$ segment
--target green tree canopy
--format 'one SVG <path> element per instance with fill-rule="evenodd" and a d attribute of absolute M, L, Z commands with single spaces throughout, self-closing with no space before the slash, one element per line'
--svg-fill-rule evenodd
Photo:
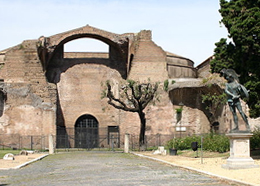
<path fill-rule="evenodd" d="M 239 79 L 241 84 L 243 84 L 246 88 L 250 90 L 249 98 L 250 99 L 246 100 L 249 106 L 250 110 L 250 117 L 259 117 L 260 115 L 260 0 L 220 0 L 220 11 L 222 18 L 220 22 L 225 25 L 229 33 L 229 42 L 227 38 L 221 38 L 219 42 L 216 43 L 216 47 L 214 51 L 214 58 L 211 62 L 211 68 L 212 72 L 220 72 L 221 69 L 226 68 L 231 68 L 235 70 L 240 75 Z"/>

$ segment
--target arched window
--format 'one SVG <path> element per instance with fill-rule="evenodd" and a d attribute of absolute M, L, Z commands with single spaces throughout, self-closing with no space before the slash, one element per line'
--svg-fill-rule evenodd
<path fill-rule="evenodd" d="M 77 119 L 75 126 L 75 128 L 98 128 L 98 122 L 94 116 L 90 115 L 83 115 Z"/>

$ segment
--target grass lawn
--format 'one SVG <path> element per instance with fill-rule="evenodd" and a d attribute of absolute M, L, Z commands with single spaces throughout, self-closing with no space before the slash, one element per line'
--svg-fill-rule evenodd
<path fill-rule="evenodd" d="M 19 154 L 20 150 L 16 150 L 8 149 L 10 150 L 6 149 L 2 150 L 4 149 L 0 149 L 0 159 L 2 159 L 3 158 L 5 154 L 10 153 L 14 154 L 15 155 Z"/>
<path fill-rule="evenodd" d="M 206 151 L 203 151 L 201 155 L 201 152 L 199 148 L 198 151 L 198 152 L 191 150 L 179 150 L 177 151 L 177 155 L 187 157 L 199 157 L 203 156 L 205 158 L 209 158 L 220 157 L 227 158 L 231 155 L 230 154 L 229 152 L 222 153 Z M 0 149 L 0 159 L 2 159 L 5 154 L 10 153 L 14 154 L 15 155 L 19 154 L 21 150 L 4 149 Z M 251 151 L 251 155 L 253 159 L 254 158 L 260 159 L 260 149 L 256 150 Z M 69 151 L 73 151 L 71 148 Z"/>

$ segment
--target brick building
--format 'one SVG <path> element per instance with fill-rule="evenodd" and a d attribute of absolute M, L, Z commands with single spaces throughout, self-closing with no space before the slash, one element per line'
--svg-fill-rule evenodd
<path fill-rule="evenodd" d="M 81 143 L 83 139 L 95 146 L 107 146 L 110 134 L 117 136 L 127 133 L 138 136 L 140 125 L 138 114 L 118 110 L 108 105 L 105 100 L 101 99 L 102 83 L 108 80 L 118 83 L 123 79 L 132 79 L 142 81 L 149 78 L 153 81 L 158 81 L 162 82 L 167 79 L 173 79 L 177 82 L 171 87 L 168 93 L 161 91 L 161 101 L 155 105 L 151 105 L 145 110 L 147 122 L 146 136 L 160 134 L 174 137 L 181 133 L 188 135 L 208 132 L 211 126 L 205 108 L 201 102 L 201 94 L 210 91 L 220 91 L 218 84 L 210 90 L 201 82 L 208 74 L 208 64 L 195 68 L 191 60 L 165 51 L 152 41 L 151 31 L 143 30 L 138 33 L 116 34 L 92 27 L 88 25 L 83 27 L 48 37 L 43 37 L 33 40 L 26 40 L 16 46 L 7 49 L 0 52 L 1 103 L 0 134 L 25 136 L 30 135 L 40 136 L 53 135 L 72 135 L 73 139 L 66 138 L 57 139 L 57 147 L 63 147 L 65 143 L 72 147 L 84 147 Z M 91 38 L 99 40 L 107 44 L 109 48 L 109 53 L 74 52 L 64 53 L 64 44 L 79 38 Z M 175 108 L 179 107 L 181 101 L 184 105 L 182 117 L 182 126 L 177 128 Z M 229 119 L 218 121 L 226 124 L 218 126 L 221 132 L 227 131 Z M 105 136 L 103 142 L 100 136 Z M 219 112 L 219 116 L 224 114 Z M 10 140 L 10 144 L 15 143 Z M 87 137 L 84 131 L 88 133 Z"/>

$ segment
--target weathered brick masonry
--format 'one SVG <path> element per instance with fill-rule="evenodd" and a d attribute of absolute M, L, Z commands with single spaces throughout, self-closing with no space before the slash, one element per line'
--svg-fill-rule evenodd
<path fill-rule="evenodd" d="M 101 100 L 102 82 L 109 80 L 117 84 L 125 78 L 143 81 L 149 78 L 153 81 L 158 81 L 162 82 L 167 79 L 177 80 L 168 93 L 161 91 L 161 101 L 154 106 L 150 106 L 146 109 L 147 125 L 147 135 L 163 134 L 173 137 L 179 135 L 176 131 L 176 115 L 175 110 L 180 102 L 184 103 L 182 127 L 185 127 L 185 135 L 210 131 L 210 126 L 206 111 L 201 102 L 201 92 L 209 91 L 202 83 L 202 79 L 198 79 L 199 76 L 207 76 L 208 68 L 194 68 L 192 60 L 164 51 L 152 41 L 151 31 L 143 30 L 138 33 L 116 34 L 95 28 L 88 25 L 80 28 L 48 37 L 41 37 L 35 40 L 27 40 L 16 46 L 0 52 L 0 62 L 1 68 L 0 72 L 1 86 L 1 103 L 2 114 L 0 118 L 0 134 L 41 135 L 56 135 L 58 128 L 73 128 L 87 121 L 91 121 L 100 128 L 118 127 L 121 134 L 128 133 L 138 135 L 140 126 L 138 115 L 134 113 L 130 113 L 115 109 L 107 104 L 105 99 Z M 64 44 L 73 40 L 84 37 L 97 39 L 109 45 L 109 53 L 64 53 Z M 225 115 L 226 120 L 218 120 L 223 123 L 220 128 L 221 132 L 228 131 L 230 116 Z M 98 135 L 108 135 L 100 130 Z M 187 83 L 183 87 L 183 77 Z M 72 148 L 77 144 L 71 144 Z M 220 112 L 219 117 L 224 114 Z M 190 90 L 188 84 L 191 84 Z M 193 81 L 197 82 L 196 86 Z"/>

